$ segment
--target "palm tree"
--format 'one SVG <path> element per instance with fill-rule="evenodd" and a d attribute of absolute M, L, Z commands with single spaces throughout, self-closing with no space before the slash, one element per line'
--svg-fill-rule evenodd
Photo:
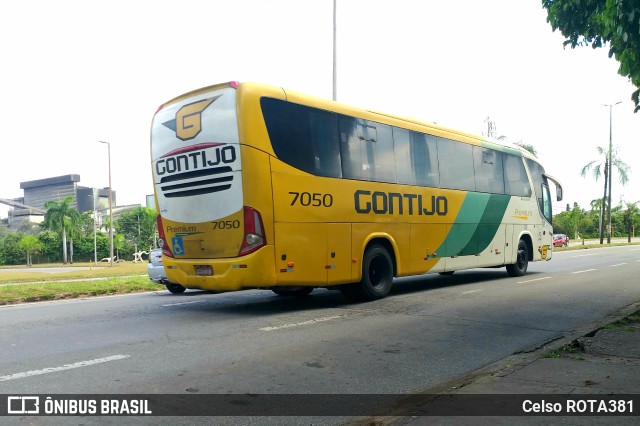
<path fill-rule="evenodd" d="M 82 217 L 79 213 L 66 218 L 65 221 L 65 229 L 67 230 L 70 242 L 69 246 L 70 250 L 70 263 L 73 264 L 74 260 L 74 238 L 78 239 L 82 236 L 81 221 Z"/>
<path fill-rule="evenodd" d="M 634 222 L 640 218 L 640 209 L 637 204 L 639 202 L 630 203 L 625 201 L 626 209 L 623 214 L 623 220 L 626 226 L 627 226 L 628 242 L 631 242 L 633 226 Z"/>
<path fill-rule="evenodd" d="M 38 238 L 32 235 L 26 235 L 22 237 L 18 243 L 19 248 L 25 251 L 27 258 L 27 266 L 32 266 L 32 254 L 37 251 L 42 249 L 42 245 Z"/>
<path fill-rule="evenodd" d="M 600 244 L 603 244 L 604 228 L 604 210 L 608 207 L 608 215 L 611 215 L 610 197 L 607 204 L 607 191 L 609 180 L 609 153 L 608 149 L 599 146 L 596 148 L 600 158 L 591 161 L 582 168 L 580 173 L 583 178 L 591 170 L 596 183 L 602 174 L 604 174 L 604 190 L 601 207 L 600 219 L 600 227 L 599 231 L 600 237 Z M 611 161 L 618 171 L 619 179 L 620 183 L 624 186 L 628 181 L 629 166 L 619 158 L 616 154 L 612 152 Z"/>
<path fill-rule="evenodd" d="M 46 210 L 43 226 L 48 229 L 62 233 L 63 264 L 67 264 L 67 229 L 76 225 L 79 213 L 71 207 L 73 200 L 73 196 L 67 196 L 61 201 L 57 202 L 52 200 L 45 202 L 44 206 Z"/>

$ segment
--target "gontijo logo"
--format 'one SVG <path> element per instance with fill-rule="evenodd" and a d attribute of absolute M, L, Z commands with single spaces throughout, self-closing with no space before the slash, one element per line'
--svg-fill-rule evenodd
<path fill-rule="evenodd" d="M 202 131 L 202 114 L 204 110 L 222 95 L 219 95 L 214 97 L 202 100 L 185 105 L 178 110 L 175 119 L 162 123 L 166 127 L 174 131 L 179 139 L 184 141 L 195 138 Z"/>

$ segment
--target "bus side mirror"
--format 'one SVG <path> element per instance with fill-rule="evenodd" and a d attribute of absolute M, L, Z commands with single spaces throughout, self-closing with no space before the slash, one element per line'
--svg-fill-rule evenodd
<path fill-rule="evenodd" d="M 562 201 L 563 197 L 563 192 L 562 187 L 556 186 L 556 195 L 557 201 Z"/>

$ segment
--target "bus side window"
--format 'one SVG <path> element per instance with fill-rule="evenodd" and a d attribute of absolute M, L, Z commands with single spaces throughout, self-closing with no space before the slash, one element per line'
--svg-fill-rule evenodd
<path fill-rule="evenodd" d="M 509 195 L 527 197 L 531 197 L 531 187 L 526 172 L 522 158 L 508 154 L 504 154 L 503 159 L 505 183 L 505 193 Z"/>
<path fill-rule="evenodd" d="M 473 147 L 474 161 L 474 166 L 476 185 L 476 191 L 483 192 L 498 194 L 504 194 L 504 181 L 503 160 L 501 152 L 490 149 L 475 146 Z"/>
<path fill-rule="evenodd" d="M 276 156 L 282 161 L 296 168 L 318 176 L 341 177 L 340 156 L 338 136 L 337 114 L 272 98 L 261 98 L 261 105 L 269 137 Z"/>
<path fill-rule="evenodd" d="M 395 158 L 391 126 L 351 117 L 339 115 L 340 151 L 342 163 L 342 177 L 361 180 L 396 183 Z"/>
<path fill-rule="evenodd" d="M 438 187 L 439 183 L 438 162 L 436 138 L 434 136 L 398 128 L 394 126 L 393 131 L 394 147 L 396 162 L 396 171 L 398 183 L 428 187 Z"/>
<path fill-rule="evenodd" d="M 465 143 L 461 143 L 438 137 L 437 141 L 440 177 L 440 187 L 450 189 L 454 189 L 472 191 L 476 191 L 474 171 L 473 146 Z"/>

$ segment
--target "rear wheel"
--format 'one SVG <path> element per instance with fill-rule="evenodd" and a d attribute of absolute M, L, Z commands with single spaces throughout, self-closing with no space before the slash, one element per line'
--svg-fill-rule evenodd
<path fill-rule="evenodd" d="M 366 249 L 363 259 L 363 264 L 362 279 L 360 283 L 342 286 L 341 291 L 349 297 L 358 300 L 374 300 L 382 298 L 388 295 L 392 286 L 394 269 L 391 257 L 386 249 L 382 246 L 377 244 L 371 246 Z"/>
<path fill-rule="evenodd" d="M 314 289 L 314 287 L 301 287 L 303 288 L 291 289 L 287 289 L 277 288 L 271 289 L 274 293 L 280 296 L 286 296 L 303 297 L 309 295 Z"/>
<path fill-rule="evenodd" d="M 184 292 L 185 292 L 186 288 L 178 284 L 168 283 L 164 285 L 166 285 L 167 290 L 174 294 L 180 294 Z"/>
<path fill-rule="evenodd" d="M 528 246 L 524 240 L 520 240 L 518 246 L 516 262 L 514 264 L 506 265 L 506 268 L 509 275 L 513 277 L 517 277 L 524 276 L 527 270 L 528 266 L 529 257 L 528 250 Z"/>

